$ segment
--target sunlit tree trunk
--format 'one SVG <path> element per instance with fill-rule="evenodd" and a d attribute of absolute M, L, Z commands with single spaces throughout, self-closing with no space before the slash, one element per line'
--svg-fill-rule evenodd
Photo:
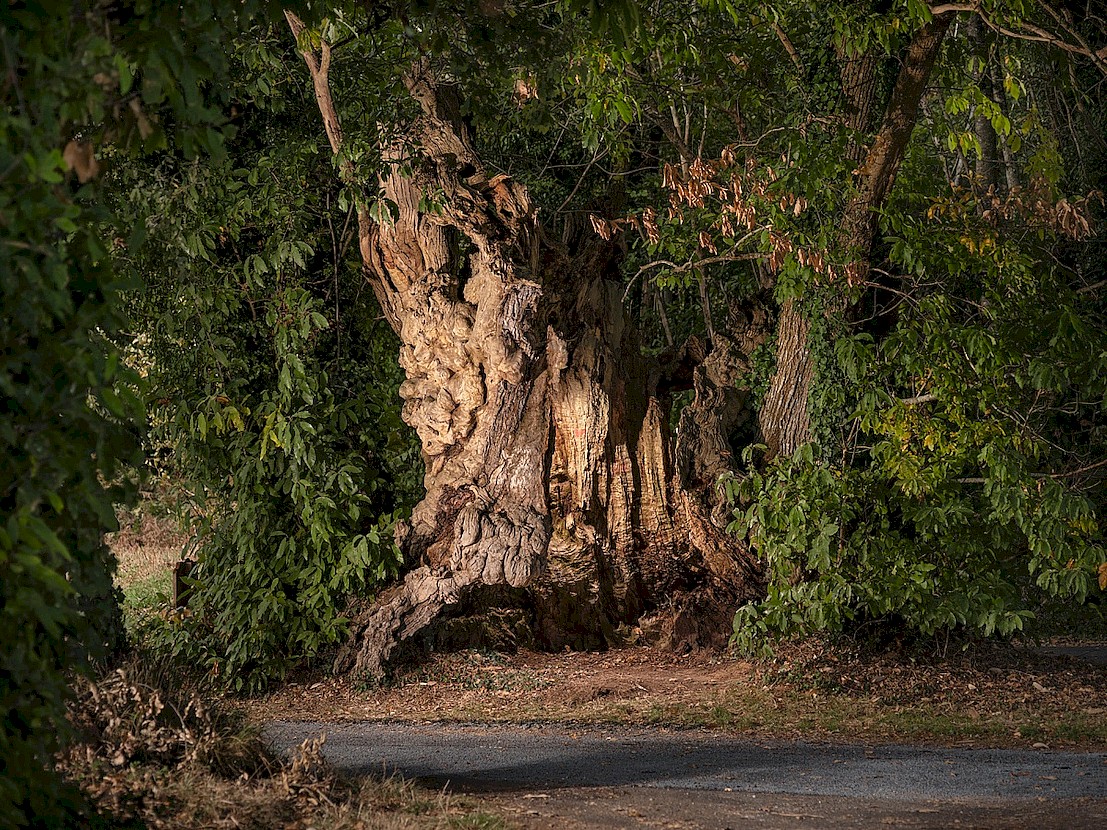
<path fill-rule="evenodd" d="M 617 627 L 655 611 L 664 618 L 663 637 L 675 648 L 719 643 L 726 637 L 735 607 L 761 593 L 760 573 L 742 542 L 727 534 L 714 481 L 728 451 L 722 421 L 737 418 L 744 402 L 733 398 L 723 412 L 708 404 L 690 407 L 688 436 L 679 449 L 682 458 L 709 458 L 696 447 L 711 445 L 714 463 L 677 465 L 670 429 L 670 393 L 675 383 L 694 383 L 701 395 L 715 395 L 722 380 L 688 359 L 666 365 L 643 355 L 633 324 L 624 312 L 618 277 L 620 248 L 588 231 L 566 244 L 546 238 L 526 188 L 506 176 L 487 174 L 461 116 L 457 92 L 422 62 L 404 80 L 422 112 L 408 130 L 418 153 L 386 147 L 382 195 L 397 207 L 395 221 L 379 223 L 360 216 L 360 244 L 367 279 L 401 342 L 403 417 L 419 434 L 426 468 L 426 496 L 396 535 L 410 570 L 354 622 L 351 639 L 338 658 L 338 667 L 376 676 L 404 642 L 462 606 L 480 605 L 482 596 L 514 602 L 530 614 L 535 638 L 546 647 L 600 647 L 615 640 Z M 337 152 L 342 130 L 330 100 L 323 54 L 306 53 L 323 119 Z M 427 211 L 424 196 L 442 194 L 442 210 Z"/>

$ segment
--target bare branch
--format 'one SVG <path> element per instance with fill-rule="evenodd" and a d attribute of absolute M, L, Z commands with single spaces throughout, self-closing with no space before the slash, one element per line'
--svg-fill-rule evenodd
<path fill-rule="evenodd" d="M 333 153 L 338 154 L 342 145 L 343 136 L 340 122 L 330 90 L 328 76 L 331 60 L 331 46 L 324 40 L 321 44 L 321 53 L 318 59 L 310 48 L 300 48 L 300 52 L 305 61 L 311 76 L 316 97 L 328 139 Z M 293 12 L 285 10 L 285 16 L 299 47 L 306 25 Z M 352 176 L 353 172 L 352 165 L 347 161 L 343 166 L 343 176 Z"/>
<path fill-rule="evenodd" d="M 797 51 L 786 33 L 777 21 L 773 21 L 772 27 L 779 40 L 791 59 L 795 67 L 800 73 L 804 73 L 804 68 Z"/>
<path fill-rule="evenodd" d="M 903 399 L 900 399 L 900 403 L 910 406 L 913 405 L 917 405 L 938 400 L 938 396 L 932 392 L 925 394 Z"/>
<path fill-rule="evenodd" d="M 1096 51 L 1087 42 L 1050 3 L 1039 0 L 1038 5 L 1056 24 L 1064 33 L 1065 37 L 1027 21 L 1022 21 L 1014 29 L 994 21 L 981 10 L 979 0 L 971 3 L 949 3 L 930 5 L 929 10 L 935 16 L 952 13 L 964 13 L 977 15 L 985 25 L 994 31 L 1007 37 L 1030 42 L 1042 43 L 1072 54 L 1086 58 L 1103 73 L 1107 75 L 1107 49 Z"/>
<path fill-rule="evenodd" d="M 1047 477 L 1052 479 L 1069 478 L 1073 477 L 1107 466 L 1107 458 L 1098 462 L 1084 466 L 1075 470 L 1069 471 L 1062 473 L 1049 474 Z"/>
<path fill-rule="evenodd" d="M 1107 466 L 1107 458 L 1098 462 L 1092 463 L 1074 470 L 1058 473 L 1037 473 L 1031 474 L 1031 477 L 1037 479 L 1051 479 L 1056 480 L 1061 479 L 1072 478 Z M 970 477 L 968 478 L 960 478 L 954 479 L 955 482 L 965 484 L 981 484 L 985 483 L 987 479 L 980 477 Z"/>
<path fill-rule="evenodd" d="M 759 260 L 765 259 L 768 255 L 760 252 L 737 253 L 738 247 L 762 229 L 760 228 L 748 233 L 740 239 L 736 241 L 730 253 L 701 259 L 691 259 L 681 265 L 670 260 L 661 259 L 652 261 L 641 266 L 628 283 L 623 298 L 625 302 L 634 283 L 641 275 L 650 270 L 661 267 L 666 266 L 674 273 L 683 273 L 717 263 Z"/>

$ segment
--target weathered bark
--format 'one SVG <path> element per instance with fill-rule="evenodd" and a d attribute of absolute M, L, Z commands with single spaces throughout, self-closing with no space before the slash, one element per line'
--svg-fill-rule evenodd
<path fill-rule="evenodd" d="M 526 188 L 504 175 L 488 175 L 474 147 L 454 88 L 439 81 L 428 63 L 418 63 L 404 81 L 422 111 L 401 142 L 384 149 L 383 196 L 396 206 L 396 221 L 378 224 L 362 216 L 360 243 L 367 278 L 401 342 L 403 416 L 423 443 L 426 496 L 396 533 L 410 571 L 353 623 L 351 636 L 335 667 L 377 676 L 404 642 L 471 599 L 508 587 L 525 600 L 537 641 L 546 646 L 601 646 L 613 640 L 617 627 L 658 609 L 670 609 L 669 644 L 688 647 L 724 637 L 737 604 L 761 594 L 759 571 L 745 546 L 710 519 L 719 499 L 711 479 L 688 488 L 674 465 L 669 428 L 671 378 L 656 359 L 644 357 L 615 280 L 620 248 L 589 233 L 567 245 L 545 237 Z M 305 54 L 329 136 L 342 135 L 321 71 L 325 62 Z M 704 432 L 717 446 L 726 436 L 712 409 L 700 407 Z M 424 194 L 440 194 L 441 212 L 420 210 Z M 707 627 L 697 624 L 707 609 L 718 612 Z M 682 451 L 696 456 L 691 436 Z"/>
<path fill-rule="evenodd" d="M 809 350 L 810 338 L 810 323 L 799 304 L 793 299 L 783 304 L 777 324 L 776 364 L 765 399 L 758 413 L 759 426 L 768 459 L 791 455 L 797 448 L 810 440 L 810 416 L 808 406 L 810 387 L 814 373 L 812 356 Z"/>
<path fill-rule="evenodd" d="M 843 102 L 842 113 L 845 125 L 856 134 L 847 151 L 852 162 L 858 165 L 864 158 L 867 148 L 864 138 L 876 127 L 875 122 L 879 115 L 878 90 L 879 76 L 884 57 L 880 48 L 874 46 L 859 55 L 851 56 L 840 47 L 836 47 Z"/>
<path fill-rule="evenodd" d="M 869 258 L 877 229 L 877 211 L 884 205 L 893 186 L 917 120 L 921 101 L 952 17 L 948 15 L 938 16 L 922 27 L 908 46 L 879 131 L 874 139 L 858 172 L 860 182 L 857 192 L 846 208 L 842 224 L 841 246 L 853 254 L 852 266 L 858 278 L 865 278 L 869 269 Z"/>
<path fill-rule="evenodd" d="M 981 151 L 975 161 L 975 186 L 983 193 L 998 184 L 997 174 L 999 153 L 996 133 L 989 118 L 978 107 L 973 120 L 973 130 Z M 980 63 L 973 73 L 973 78 L 987 100 L 993 100 L 995 93 L 993 87 L 988 56 L 991 37 L 982 20 L 974 15 L 967 23 L 968 35 L 974 56 Z"/>
<path fill-rule="evenodd" d="M 876 136 L 860 158 L 857 192 L 844 210 L 837 246 L 850 257 L 846 273 L 851 284 L 867 278 L 877 227 L 877 211 L 885 204 L 907 149 L 926 86 L 951 19 L 949 15 L 937 16 L 917 33 L 903 55 L 902 65 Z M 777 326 L 777 361 L 764 404 L 759 412 L 759 425 L 769 458 L 789 454 L 811 439 L 808 405 L 814 372 L 810 340 L 810 324 L 798 302 L 789 300 L 782 308 Z M 844 65 L 842 75 L 850 127 L 861 130 L 874 108 L 873 102 L 862 99 L 875 95 L 874 65 L 864 56 Z"/>

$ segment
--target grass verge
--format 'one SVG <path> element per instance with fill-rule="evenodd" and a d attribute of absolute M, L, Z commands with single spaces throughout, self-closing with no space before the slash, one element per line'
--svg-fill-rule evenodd
<path fill-rule="evenodd" d="M 595 724 L 715 729 L 767 740 L 799 739 L 873 743 L 907 743 L 1029 748 L 1041 743 L 1052 748 L 1107 749 L 1107 671 L 1094 665 L 1003 645 L 983 644 L 952 654 L 911 654 L 891 649 L 879 652 L 811 641 L 782 646 L 773 660 L 749 662 L 704 655 L 679 657 L 640 647 L 588 654 L 494 654 L 472 652 L 438 655 L 396 674 L 388 683 L 366 688 L 347 678 L 303 677 L 263 698 L 241 704 L 257 719 L 348 721 L 363 720 Z"/>

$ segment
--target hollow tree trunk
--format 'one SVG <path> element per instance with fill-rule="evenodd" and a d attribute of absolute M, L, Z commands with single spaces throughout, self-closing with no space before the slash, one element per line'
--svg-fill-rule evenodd
<path fill-rule="evenodd" d="M 611 641 L 616 627 L 656 609 L 671 608 L 668 636 L 674 646 L 702 644 L 725 636 L 736 606 L 761 593 L 760 573 L 745 547 L 710 519 L 719 498 L 713 487 L 688 486 L 676 468 L 669 429 L 671 372 L 643 354 L 614 279 L 620 249 L 590 233 L 569 247 L 547 239 L 526 188 L 503 175 L 488 176 L 470 140 L 455 91 L 422 62 L 404 80 L 422 112 L 408 130 L 411 141 L 386 148 L 382 194 L 398 208 L 395 222 L 379 224 L 360 216 L 360 245 L 367 277 L 401 342 L 403 417 L 420 437 L 426 469 L 426 495 L 396 536 L 410 568 L 402 582 L 386 592 L 355 623 L 335 667 L 377 676 L 400 645 L 458 606 L 513 592 L 532 615 L 535 637 L 547 647 L 594 647 Z M 307 61 L 333 149 L 338 152 L 342 132 L 327 89 L 327 56 L 307 52 Z M 711 409 L 700 412 L 704 435 L 716 441 L 726 427 L 713 428 Z M 435 213 L 420 209 L 426 193 L 440 194 L 443 208 Z"/>

